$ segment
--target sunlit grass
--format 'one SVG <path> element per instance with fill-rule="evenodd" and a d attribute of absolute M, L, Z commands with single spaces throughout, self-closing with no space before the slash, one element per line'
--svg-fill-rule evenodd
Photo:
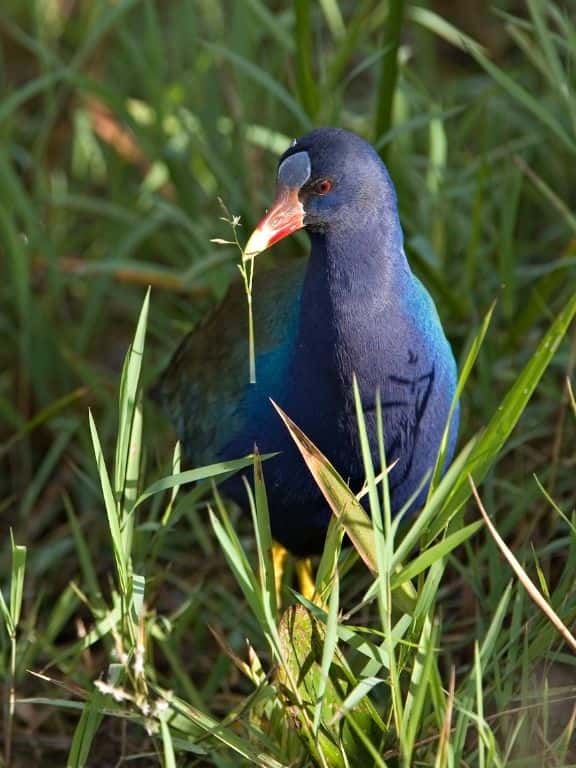
<path fill-rule="evenodd" d="M 554 601 L 547 584 L 542 596 L 510 552 L 505 553 L 519 579 L 518 586 L 510 584 L 486 634 L 476 637 L 473 667 L 452 687 L 442 676 L 440 626 L 435 614 L 438 594 L 450 553 L 479 532 L 482 522 L 453 525 L 462 506 L 462 487 L 497 457 L 512 425 L 516 423 L 576 312 L 576 296 L 559 316 L 539 345 L 539 349 L 496 410 L 500 430 L 495 437 L 489 427 L 466 447 L 429 497 L 423 512 L 406 526 L 390 515 L 385 471 L 379 479 L 374 474 L 359 397 L 357 401 L 360 439 L 363 450 L 371 518 L 321 453 L 285 414 L 278 409 L 336 517 L 317 576 L 318 606 L 296 596 L 297 604 L 283 613 L 277 604 L 265 486 L 259 457 L 176 473 L 139 492 L 139 458 L 144 434 L 137 405 L 141 397 L 140 377 L 149 300 L 147 295 L 121 381 L 114 492 L 93 420 L 91 427 L 117 573 L 108 608 L 95 610 L 93 617 L 113 639 L 106 681 L 98 680 L 92 693 L 88 688 L 68 758 L 68 765 L 84 765 L 105 714 L 138 723 L 161 741 L 165 764 L 173 766 L 180 749 L 216 756 L 224 745 L 232 763 L 243 760 L 264 766 L 282 765 L 296 757 L 327 766 L 366 764 L 386 766 L 393 757 L 410 767 L 417 758 L 432 765 L 448 711 L 455 705 L 455 740 L 448 736 L 439 754 L 453 753 L 456 761 L 465 760 L 466 733 L 477 731 L 476 752 L 479 764 L 506 765 L 495 731 L 485 712 L 485 676 L 497 648 L 502 648 L 502 621 L 513 591 L 526 588 L 554 629 L 572 642 L 572 636 L 552 606 Z M 218 722 L 196 711 L 195 705 L 158 686 L 150 652 L 159 630 L 163 635 L 163 617 L 146 611 L 146 578 L 133 572 L 133 520 L 137 507 L 155 494 L 171 491 L 160 523 L 169 530 L 174 524 L 171 512 L 179 485 L 247 467 L 254 460 L 254 489 L 246 485 L 256 544 L 257 562 L 253 565 L 218 494 L 209 515 L 211 527 L 265 642 L 255 640 L 246 661 L 224 646 L 226 652 L 254 688 L 244 705 Z M 350 557 L 340 552 L 342 537 L 333 535 L 339 530 L 346 532 L 370 575 L 359 596 L 346 604 L 346 615 L 363 614 L 365 622 L 349 621 L 342 612 L 339 567 Z M 68 699 L 28 699 L 29 703 L 68 707 Z M 462 373 L 467 377 L 478 348 L 473 343 Z M 152 541 L 158 525 L 147 525 L 145 535 Z M 101 632 L 94 634 L 84 648 L 103 638 Z M 424 733 L 436 735 L 422 747 L 420 741 Z M 410 542 L 419 540 L 422 546 L 415 556 Z M 70 681 L 65 687 L 78 699 Z M 286 729 L 294 731 L 287 742 Z"/>
<path fill-rule="evenodd" d="M 392 2 L 395 25 L 386 26 L 387 5 L 375 2 L 220 3 L 201 0 L 171 4 L 134 0 L 69 5 L 9 1 L 0 14 L 3 90 L 0 105 L 0 236 L 4 279 L 0 285 L 0 510 L 2 514 L 0 672 L 4 680 L 3 764 L 101 765 L 118 764 L 241 766 L 533 766 L 574 764 L 574 655 L 557 628 L 574 629 L 576 561 L 574 475 L 575 255 L 574 197 L 576 27 L 560 4 L 529 0 L 512 15 L 486 15 L 474 41 L 428 8 Z M 143 394 L 183 333 L 206 315 L 237 273 L 237 243 L 214 248 L 220 195 L 247 229 L 271 198 L 277 154 L 310 126 L 328 123 L 344 125 L 373 140 L 386 159 L 397 187 L 408 257 L 434 296 L 460 362 L 463 414 L 459 454 L 442 480 L 437 472 L 426 505 L 415 518 L 390 520 L 384 477 L 376 477 L 366 453 L 366 485 L 371 517 L 287 413 L 286 423 L 335 515 L 316 573 L 318 604 L 308 603 L 286 584 L 277 604 L 265 489 L 265 457 L 238 457 L 238 462 L 185 469 L 173 436 Z M 242 516 L 213 490 L 214 481 L 231 470 L 247 473 L 249 515 Z M 513 554 L 514 572 L 471 501 L 471 477 L 485 511 Z M 302 241 L 294 238 L 261 262 L 303 255 Z M 549 612 L 532 603 L 537 592 Z M 341 548 L 344 529 L 353 546 Z"/>

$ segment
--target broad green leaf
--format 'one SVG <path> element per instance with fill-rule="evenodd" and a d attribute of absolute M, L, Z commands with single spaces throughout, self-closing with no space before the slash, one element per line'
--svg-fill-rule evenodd
<path fill-rule="evenodd" d="M 285 667 L 278 669 L 277 678 L 282 690 L 286 689 L 293 693 L 288 679 L 295 680 L 302 705 L 296 703 L 292 694 L 285 702 L 285 716 L 291 720 L 299 720 L 302 725 L 302 734 L 312 755 L 318 761 L 332 768 L 346 768 L 339 741 L 346 744 L 346 754 L 353 765 L 366 765 L 365 749 L 356 736 L 348 727 L 348 723 L 342 723 L 339 729 L 330 729 L 325 726 L 336 716 L 352 686 L 346 662 L 336 645 L 336 638 L 333 634 L 327 645 L 326 637 L 327 627 L 301 605 L 293 605 L 285 611 L 280 622 L 280 641 Z M 361 701 L 354 714 L 366 734 L 374 733 L 375 721 L 368 700 Z M 319 730 L 308 730 L 309 715 L 321 701 Z M 338 598 L 334 588 L 332 599 L 336 605 Z"/>
<path fill-rule="evenodd" d="M 140 620 L 141 622 L 144 605 L 144 600 L 146 580 L 144 576 L 139 574 L 133 573 L 131 576 L 132 585 L 131 590 L 132 608 L 133 612 L 134 620 L 137 624 Z"/>
<path fill-rule="evenodd" d="M 334 581 L 334 574 L 338 567 L 338 561 L 342 545 L 344 530 L 337 520 L 335 516 L 331 516 L 322 554 L 316 573 L 316 590 L 319 596 L 320 600 L 326 600 Z"/>
<path fill-rule="evenodd" d="M 319 0 L 328 26 L 330 30 L 332 37 L 337 41 L 341 40 L 344 36 L 346 31 L 344 22 L 340 8 L 337 0 Z"/>

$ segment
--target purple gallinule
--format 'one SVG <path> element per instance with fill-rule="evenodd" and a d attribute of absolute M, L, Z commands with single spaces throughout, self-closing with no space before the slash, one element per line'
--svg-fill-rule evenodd
<path fill-rule="evenodd" d="M 303 227 L 311 241 L 310 259 L 255 273 L 254 300 L 257 384 L 249 384 L 247 323 L 242 283 L 233 283 L 227 296 L 205 323 L 184 338 L 155 389 L 177 430 L 187 461 L 194 465 L 242 457 L 257 445 L 261 452 L 279 452 L 264 465 L 273 537 L 295 555 L 304 557 L 321 550 L 330 516 L 330 510 L 269 399 L 275 400 L 358 491 L 364 479 L 352 390 L 353 375 L 357 378 L 374 459 L 378 466 L 375 405 L 378 396 L 382 405 L 387 463 L 395 462 L 389 476 L 392 511 L 397 512 L 415 495 L 410 506 L 414 511 L 424 502 L 428 486 L 422 482 L 433 468 L 456 387 L 456 365 L 431 296 L 411 270 L 405 255 L 394 186 L 377 152 L 359 136 L 339 128 L 318 128 L 295 141 L 279 159 L 276 201 L 249 239 L 245 253 L 254 255 Z M 223 490 L 241 506 L 246 506 L 246 491 L 238 476 L 225 482 Z M 457 436 L 458 408 L 451 422 L 446 464 L 451 460 Z"/>

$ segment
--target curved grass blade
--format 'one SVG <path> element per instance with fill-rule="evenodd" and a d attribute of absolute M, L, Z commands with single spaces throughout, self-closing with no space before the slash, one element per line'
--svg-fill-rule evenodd
<path fill-rule="evenodd" d="M 540 342 L 536 350 L 520 374 L 475 444 L 466 463 L 461 472 L 437 519 L 432 525 L 428 535 L 430 541 L 445 525 L 447 520 L 459 511 L 470 497 L 471 493 L 468 476 L 472 476 L 475 484 L 480 483 L 497 459 L 499 454 L 523 412 L 541 378 L 551 361 L 560 343 L 576 314 L 576 290 Z"/>
<path fill-rule="evenodd" d="M 407 17 L 412 21 L 436 35 L 439 38 L 444 40 L 453 46 L 465 52 L 483 53 L 486 50 L 472 38 L 464 33 L 437 13 L 427 8 L 416 6 L 409 6 L 407 12 Z"/>
<path fill-rule="evenodd" d="M 323 454 L 277 404 L 273 401 L 271 402 L 284 423 L 302 455 L 307 466 L 327 501 L 335 516 L 346 531 L 363 561 L 373 574 L 377 574 L 377 563 L 372 525 L 370 519 L 349 487 Z"/>
<path fill-rule="evenodd" d="M 546 616 L 573 651 L 576 652 L 576 639 L 530 578 L 517 559 L 514 554 L 501 537 L 485 509 L 471 476 L 469 482 L 478 507 L 487 526 L 498 547 L 532 600 L 536 605 Z"/>
<path fill-rule="evenodd" d="M 369 517 L 350 488 L 324 455 L 275 402 L 271 401 L 301 453 L 307 466 L 336 518 L 343 527 L 359 555 L 373 575 L 378 574 L 378 561 L 376 556 L 374 530 Z M 414 598 L 409 584 L 404 584 L 395 594 L 395 603 L 400 610 L 410 614 L 414 607 Z"/>
<path fill-rule="evenodd" d="M 311 18 L 312 4 L 307 0 L 295 0 L 294 4 L 295 18 L 295 26 L 294 30 L 296 53 L 296 69 L 299 93 L 301 101 L 309 116 L 313 119 L 317 112 L 319 103 L 318 92 L 313 72 L 313 66 L 312 53 L 315 49 L 312 38 L 312 22 Z"/>
<path fill-rule="evenodd" d="M 431 566 L 437 561 L 445 557 L 457 547 L 470 538 L 482 527 L 481 521 L 476 521 L 448 535 L 436 544 L 426 549 L 406 566 L 392 576 L 391 583 L 392 589 L 396 588 L 402 584 L 414 578 Z"/>
<path fill-rule="evenodd" d="M 398 70 L 398 53 L 400 45 L 405 11 L 405 5 L 404 0 L 391 0 L 388 6 L 388 13 L 381 46 L 386 51 L 381 61 L 380 76 L 375 114 L 375 121 L 374 138 L 378 138 L 389 130 L 391 125 L 393 101 L 396 89 Z M 380 152 L 384 159 L 388 145 L 384 145 Z"/>
<path fill-rule="evenodd" d="M 472 341 L 461 368 L 458 379 L 456 390 L 450 408 L 447 423 L 443 434 L 441 443 L 433 473 L 428 496 L 428 500 L 432 496 L 440 480 L 445 458 L 450 429 L 454 413 L 467 381 L 475 363 L 484 340 L 493 315 L 496 304 L 494 301 L 485 316 L 479 329 Z"/>
<path fill-rule="evenodd" d="M 501 86 L 510 97 L 524 106 L 524 108 L 546 126 L 569 152 L 576 153 L 576 143 L 543 101 L 530 93 L 524 88 L 510 75 L 495 64 L 479 50 L 470 47 L 470 52 L 492 79 Z"/>
<path fill-rule="evenodd" d="M 254 460 L 254 455 L 250 454 L 242 459 L 220 462 L 194 469 L 167 476 L 153 483 L 144 490 L 135 503 L 133 509 L 135 509 L 142 504 L 145 500 L 158 493 L 209 478 L 213 478 L 224 474 L 233 473 L 252 465 Z M 266 454 L 261 457 L 261 461 L 272 457 L 277 454 Z"/>
<path fill-rule="evenodd" d="M 259 568 L 260 585 L 263 599 L 267 601 L 273 618 L 277 616 L 275 576 L 272 553 L 273 542 L 270 524 L 269 510 L 261 458 L 259 452 L 255 449 L 254 458 L 254 528 L 256 536 Z"/>
<path fill-rule="evenodd" d="M 312 124 L 308 116 L 286 89 L 275 80 L 263 69 L 257 66 L 245 58 L 221 46 L 212 43 L 204 42 L 204 44 L 207 48 L 236 66 L 249 78 L 260 85 L 272 95 L 280 103 L 297 118 L 299 122 L 306 131 L 312 129 Z"/>

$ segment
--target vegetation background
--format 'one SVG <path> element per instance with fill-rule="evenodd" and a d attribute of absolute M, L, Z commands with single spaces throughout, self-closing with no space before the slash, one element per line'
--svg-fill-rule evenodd
<path fill-rule="evenodd" d="M 5 0 L 0 11 L 0 434 L 1 588 L 0 673 L 3 678 L 3 765 L 378 766 L 576 766 L 574 649 L 568 630 L 576 618 L 575 401 L 569 385 L 576 358 L 576 186 L 576 8 L 570 0 L 425 1 L 309 0 Z M 465 375 L 460 455 L 445 483 L 437 487 L 421 517 L 396 530 L 387 517 L 386 492 L 366 467 L 376 537 L 341 555 L 335 529 L 318 572 L 321 606 L 304 605 L 286 586 L 283 601 L 297 606 L 281 617 L 271 587 L 264 490 L 257 459 L 254 526 L 209 493 L 176 494 L 182 476 L 141 491 L 179 467 L 171 431 L 142 395 L 184 332 L 206 315 L 236 274 L 237 251 L 209 242 L 230 235 L 217 201 L 219 195 L 242 221 L 241 241 L 271 199 L 276 158 L 291 138 L 321 124 L 343 125 L 370 139 L 384 155 L 396 184 L 409 259 L 433 294 Z M 473 475 L 486 510 L 519 561 L 516 575 L 469 497 Z M 300 258 L 306 241 L 294 238 L 265 259 Z M 203 490 L 221 467 L 196 472 Z M 347 495 L 340 485 L 332 492 L 335 505 Z"/>

